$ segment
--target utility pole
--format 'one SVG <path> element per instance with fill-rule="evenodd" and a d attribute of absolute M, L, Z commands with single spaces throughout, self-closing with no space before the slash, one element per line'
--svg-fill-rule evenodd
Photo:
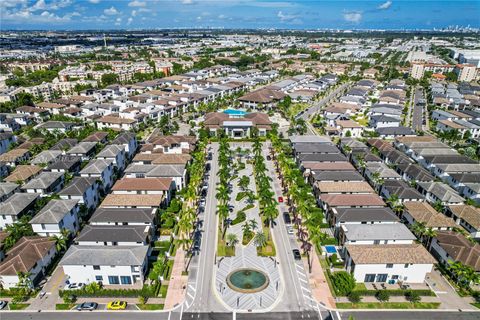
<path fill-rule="evenodd" d="M 104 44 L 104 48 L 107 49 L 107 47 L 106 36 L 104 32 L 103 36 Z"/>

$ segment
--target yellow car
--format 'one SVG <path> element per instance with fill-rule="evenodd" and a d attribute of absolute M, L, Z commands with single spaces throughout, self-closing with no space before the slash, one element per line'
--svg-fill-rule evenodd
<path fill-rule="evenodd" d="M 107 310 L 125 310 L 127 306 L 127 302 L 123 301 L 122 301 L 116 300 L 118 301 L 113 301 L 108 303 L 107 306 Z"/>

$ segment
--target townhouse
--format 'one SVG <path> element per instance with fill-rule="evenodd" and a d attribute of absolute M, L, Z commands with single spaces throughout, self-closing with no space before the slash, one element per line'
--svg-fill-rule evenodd
<path fill-rule="evenodd" d="M 79 220 L 78 218 L 79 208 L 77 200 L 57 200 L 55 199 L 46 204 L 30 221 L 33 231 L 39 235 L 47 237 L 56 236 L 61 236 L 63 230 L 68 230 L 73 236 L 79 229 Z"/>

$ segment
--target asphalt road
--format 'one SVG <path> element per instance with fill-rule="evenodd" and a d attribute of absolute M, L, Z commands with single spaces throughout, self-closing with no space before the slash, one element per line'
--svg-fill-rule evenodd
<path fill-rule="evenodd" d="M 215 263 L 217 231 L 217 218 L 216 213 L 217 201 L 215 197 L 216 189 L 219 179 L 217 175 L 219 170 L 218 161 L 218 143 L 212 143 L 211 148 L 213 159 L 210 161 L 211 165 L 210 175 L 208 181 L 208 190 L 206 199 L 205 212 L 198 217 L 202 222 L 202 239 L 200 247 L 200 253 L 194 258 L 189 269 L 189 278 L 186 301 L 184 305 L 184 310 L 191 312 L 223 312 L 227 311 L 223 305 L 218 301 L 213 290 L 213 271 L 216 267 Z"/>
<path fill-rule="evenodd" d="M 303 120 L 308 121 L 309 117 L 314 114 L 321 110 L 321 109 L 333 99 L 336 99 L 340 97 L 344 92 L 344 91 L 352 84 L 348 82 L 343 84 L 328 94 L 328 95 L 317 102 L 302 114 L 301 117 Z"/>
<path fill-rule="evenodd" d="M 416 311 L 410 310 L 408 311 L 365 311 L 343 312 L 340 313 L 342 319 L 348 319 L 350 315 L 356 320 L 411 320 L 415 319 L 428 320 L 476 320 L 480 319 L 480 312 L 466 312 L 444 311 L 446 312 L 438 311 Z"/>
<path fill-rule="evenodd" d="M 415 91 L 414 98 L 414 102 L 412 118 L 412 129 L 416 131 L 421 131 L 423 127 L 423 105 L 419 103 L 419 100 L 423 100 L 425 98 L 421 89 L 416 89 Z"/>

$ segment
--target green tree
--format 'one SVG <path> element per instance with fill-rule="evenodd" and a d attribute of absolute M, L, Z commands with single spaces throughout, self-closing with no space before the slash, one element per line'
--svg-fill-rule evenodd
<path fill-rule="evenodd" d="M 108 86 L 113 84 L 118 83 L 118 75 L 113 73 L 102 74 L 101 81 L 103 86 Z"/>
<path fill-rule="evenodd" d="M 332 274 L 332 281 L 336 294 L 339 295 L 345 296 L 351 293 L 355 287 L 355 278 L 349 273 L 345 271 L 340 271 Z"/>

